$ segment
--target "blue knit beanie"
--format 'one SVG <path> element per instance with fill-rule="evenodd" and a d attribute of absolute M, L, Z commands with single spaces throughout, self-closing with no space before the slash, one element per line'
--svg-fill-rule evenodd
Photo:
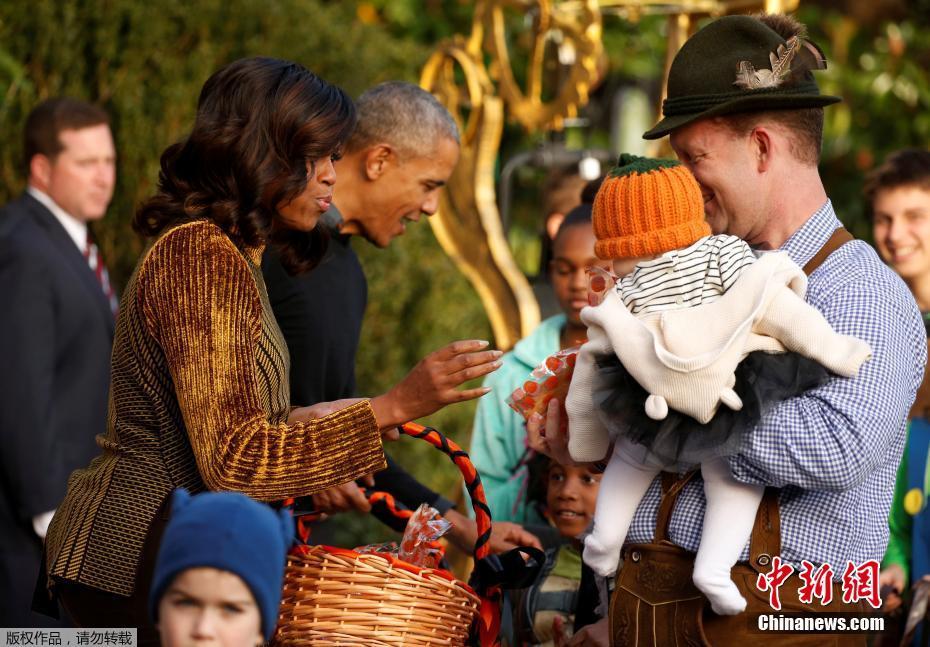
<path fill-rule="evenodd" d="M 240 577 L 250 589 L 260 612 L 265 639 L 270 640 L 276 626 L 282 591 L 286 554 L 294 538 L 293 520 L 287 510 L 277 511 L 240 493 L 230 492 L 206 492 L 192 497 L 183 487 L 173 492 L 170 518 L 163 535 L 155 567 L 149 601 L 150 613 L 154 621 L 158 622 L 158 608 L 162 595 L 178 574 L 190 568 L 209 567 L 233 573 Z"/>

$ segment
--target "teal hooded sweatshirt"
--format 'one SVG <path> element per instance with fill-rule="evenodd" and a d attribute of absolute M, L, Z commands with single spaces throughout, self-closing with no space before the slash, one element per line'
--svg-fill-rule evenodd
<path fill-rule="evenodd" d="M 523 418 L 508 406 L 506 401 L 514 389 L 522 385 L 529 377 L 530 372 L 550 355 L 560 350 L 560 334 L 567 321 L 563 313 L 545 320 L 528 336 L 517 343 L 512 351 L 502 356 L 502 366 L 484 380 L 484 385 L 493 389 L 479 400 L 471 440 L 470 456 L 481 477 L 493 520 L 511 521 L 523 524 L 542 524 L 547 523 L 533 507 L 527 505 L 525 493 L 528 474 L 526 467 L 519 464 L 526 451 L 526 430 Z"/>

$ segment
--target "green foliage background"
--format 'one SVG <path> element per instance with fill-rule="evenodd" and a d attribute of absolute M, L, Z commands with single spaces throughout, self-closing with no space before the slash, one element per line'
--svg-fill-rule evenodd
<path fill-rule="evenodd" d="M 183 136 L 191 123 L 199 90 L 205 79 L 220 66 L 242 56 L 267 55 L 297 60 L 356 96 L 369 85 L 388 79 L 417 80 L 422 65 L 440 39 L 469 31 L 473 4 L 464 0 L 384 0 L 329 2 L 322 0 L 194 0 L 183 3 L 154 0 L 9 0 L 0 4 L 0 201 L 4 202 L 24 189 L 20 134 L 27 113 L 38 100 L 65 93 L 100 103 L 111 113 L 119 155 L 119 185 L 108 215 L 96 230 L 117 286 L 127 278 L 143 246 L 129 226 L 136 204 L 154 188 L 161 150 Z M 821 76 L 823 91 L 842 95 L 847 102 L 829 110 L 822 171 L 837 210 L 859 237 L 869 237 L 859 192 L 863 172 L 898 147 L 930 143 L 930 34 L 926 11 L 914 11 L 913 18 L 899 23 L 854 24 L 840 13 L 804 4 L 800 16 L 826 51 L 832 67 Z M 490 338 L 490 329 L 476 293 L 440 249 L 428 225 L 413 226 L 387 250 L 377 250 L 363 241 L 355 242 L 370 280 L 370 303 L 359 355 L 358 378 L 363 394 L 379 393 L 395 382 L 423 355 L 456 338 Z M 664 21 L 648 18 L 636 26 L 611 17 L 604 24 L 609 67 L 605 88 L 632 83 L 657 96 L 664 48 Z M 426 483 L 450 495 L 458 490 L 455 469 L 430 448 L 405 439 L 392 452 Z M 473 403 L 452 406 L 428 420 L 467 447 Z M 532 180 L 517 198 L 514 239 L 533 240 L 539 228 Z M 547 138 L 508 126 L 502 148 L 502 160 Z M 606 145 L 604 97 L 597 94 L 586 111 L 595 127 L 584 145 Z M 381 535 L 367 519 L 344 519 L 347 543 Z M 520 15 L 511 15 L 516 49 L 525 43 Z"/>

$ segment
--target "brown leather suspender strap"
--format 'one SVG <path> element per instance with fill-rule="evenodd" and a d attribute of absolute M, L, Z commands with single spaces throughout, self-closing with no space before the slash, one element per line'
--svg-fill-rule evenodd
<path fill-rule="evenodd" d="M 756 517 L 750 541 L 750 553 L 749 558 L 751 566 L 759 572 L 767 572 L 771 564 L 771 558 L 780 553 L 780 519 L 777 488 L 767 487 Z M 662 472 L 662 495 L 657 513 L 654 541 L 668 540 L 669 526 L 672 510 L 680 492 L 695 474 L 696 470 L 687 473 L 677 480 L 675 474 Z M 831 236 L 804 267 L 803 271 L 809 276 L 835 251 L 855 238 L 845 228 L 841 227 L 834 231 Z"/>
<path fill-rule="evenodd" d="M 834 231 L 830 238 L 825 243 L 821 248 L 808 262 L 803 269 L 804 273 L 809 276 L 835 251 L 844 244 L 855 239 L 850 232 L 842 226 Z"/>
<path fill-rule="evenodd" d="M 778 503 L 778 490 L 774 488 L 766 488 L 755 519 L 750 540 L 749 562 L 756 572 L 767 572 L 771 564 L 771 558 L 780 554 L 780 519 Z M 693 470 L 678 478 L 673 473 L 662 472 L 662 495 L 657 513 L 653 542 L 669 541 L 669 528 L 672 511 L 680 493 L 698 471 Z"/>
<path fill-rule="evenodd" d="M 662 494 L 657 514 L 654 538 L 654 542 L 667 541 L 671 514 L 678 496 L 685 486 L 698 471 L 693 470 L 676 479 L 676 475 L 669 472 L 662 472 Z"/>
<path fill-rule="evenodd" d="M 756 516 L 750 538 L 749 561 L 752 568 L 758 572 L 767 572 L 771 565 L 772 557 L 780 554 L 780 517 L 778 501 L 779 490 L 775 488 L 766 487 L 765 491 Z"/>

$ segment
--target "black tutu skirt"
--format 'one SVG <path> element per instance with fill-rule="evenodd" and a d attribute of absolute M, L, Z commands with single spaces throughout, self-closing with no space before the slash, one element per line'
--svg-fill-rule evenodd
<path fill-rule="evenodd" d="M 735 371 L 736 381 L 734 389 L 743 402 L 742 409 L 735 411 L 721 403 L 714 417 L 705 424 L 670 408 L 667 417 L 661 421 L 649 418 L 645 411 L 645 403 L 649 393 L 629 374 L 614 353 L 596 358 L 597 370 L 593 386 L 594 403 L 601 420 L 613 438 L 625 437 L 649 449 L 648 463 L 669 471 L 684 471 L 710 459 L 732 455 L 739 450 L 743 435 L 756 424 L 767 410 L 780 401 L 796 396 L 822 384 L 830 378 L 830 372 L 817 362 L 793 352 L 771 353 L 756 351 L 746 356 Z"/>

